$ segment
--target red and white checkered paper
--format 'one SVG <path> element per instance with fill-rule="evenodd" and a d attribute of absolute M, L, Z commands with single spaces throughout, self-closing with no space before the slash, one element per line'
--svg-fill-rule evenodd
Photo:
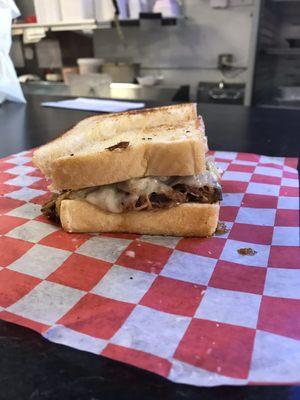
<path fill-rule="evenodd" d="M 14 155 L 0 161 L 0 301 L 0 318 L 36 330 L 49 340 L 127 363 L 159 374 L 173 381 L 203 386 L 227 384 L 292 383 L 300 382 L 300 276 L 298 175 L 296 169 L 296 159 L 267 157 L 251 154 L 216 152 L 215 156 L 221 168 L 225 170 L 222 181 L 224 193 L 220 218 L 230 230 L 227 234 L 206 239 L 147 236 L 128 234 L 67 234 L 44 218 L 40 212 L 40 205 L 49 196 L 46 179 L 31 164 L 31 151 Z M 249 247 L 258 252 L 253 256 L 241 256 L 236 250 Z"/>

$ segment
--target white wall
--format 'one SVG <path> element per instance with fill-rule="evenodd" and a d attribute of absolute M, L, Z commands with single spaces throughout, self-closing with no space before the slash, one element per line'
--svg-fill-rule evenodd
<path fill-rule="evenodd" d="M 100 30 L 95 33 L 94 39 L 95 55 L 99 57 L 107 58 L 115 56 L 124 57 L 131 57 L 136 62 L 141 62 L 144 73 L 162 73 L 165 77 L 165 83 L 173 85 L 184 84 L 192 84 L 194 93 L 198 81 L 218 81 L 222 79 L 226 81 L 244 82 L 246 75 L 245 71 L 234 77 L 224 77 L 217 69 L 217 59 L 219 53 L 232 53 L 234 57 L 234 65 L 241 67 L 247 67 L 251 27 L 251 18 L 253 10 L 253 5 L 231 6 L 225 9 L 211 9 L 209 0 L 185 0 L 185 14 L 187 19 L 182 21 L 176 26 L 160 26 L 160 24 L 146 23 L 139 27 L 133 27 L 123 28 L 126 39 L 126 47 L 123 46 L 118 37 L 115 30 Z"/>

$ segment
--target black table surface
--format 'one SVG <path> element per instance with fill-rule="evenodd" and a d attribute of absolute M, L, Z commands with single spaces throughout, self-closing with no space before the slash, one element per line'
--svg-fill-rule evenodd
<path fill-rule="evenodd" d="M 0 399 L 9 400 L 30 399 L 52 400 L 61 399 L 65 400 L 132 399 L 184 399 L 197 400 L 217 399 L 224 400 L 296 400 L 300 399 L 300 386 L 222 386 L 214 388 L 204 388 L 172 383 L 157 375 L 109 359 L 48 342 L 38 334 L 22 327 L 0 321 Z M 251 152 L 268 155 L 294 157 L 298 156 L 300 127 L 300 111 L 256 108 L 247 108 L 240 106 L 201 104 L 199 110 L 205 120 L 211 150 L 221 150 Z M 40 145 L 57 136 L 84 117 L 95 114 L 88 112 L 40 107 L 40 103 L 50 99 L 43 96 L 29 96 L 27 105 L 4 103 L 0 108 L 0 156 L 4 156 Z M 157 103 L 146 103 L 150 106 L 160 105 Z"/>
<path fill-rule="evenodd" d="M 252 108 L 235 105 L 200 104 L 198 110 L 204 119 L 211 150 L 221 150 L 250 152 L 274 156 L 287 156 L 294 157 L 298 156 L 300 133 L 300 114 L 299 110 L 268 108 Z M 96 114 L 92 112 L 44 107 L 39 106 L 42 101 L 49 101 L 49 97 L 34 95 L 27 97 L 28 101 L 26 105 L 5 102 L 0 108 L 0 157 L 40 145 L 54 138 L 78 122 L 82 118 Z M 148 106 L 164 105 L 159 103 L 148 102 Z M 58 100 L 63 98 L 51 96 L 51 100 Z"/>

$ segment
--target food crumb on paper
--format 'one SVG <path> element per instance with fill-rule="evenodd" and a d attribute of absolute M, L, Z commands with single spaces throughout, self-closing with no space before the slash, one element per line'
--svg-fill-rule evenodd
<path fill-rule="evenodd" d="M 225 234 L 229 232 L 229 230 L 226 226 L 225 223 L 221 222 L 218 222 L 217 229 L 216 227 L 215 235 L 221 235 Z"/>
<path fill-rule="evenodd" d="M 238 249 L 237 251 L 240 255 L 247 256 L 245 255 L 253 256 L 258 253 L 256 252 L 258 251 L 256 251 L 251 248 L 240 248 L 242 249 Z"/>

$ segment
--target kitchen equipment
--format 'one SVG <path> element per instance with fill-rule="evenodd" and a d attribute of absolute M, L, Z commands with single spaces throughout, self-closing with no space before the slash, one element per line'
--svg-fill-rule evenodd
<path fill-rule="evenodd" d="M 61 13 L 60 2 L 59 0 L 34 0 L 34 7 L 37 20 L 38 23 L 43 24 L 47 24 L 56 23 L 60 21 L 61 21 L 62 17 Z"/>
<path fill-rule="evenodd" d="M 20 83 L 24 83 L 36 81 L 40 81 L 42 79 L 38 76 L 33 74 L 26 74 L 19 76 L 18 79 Z"/>
<path fill-rule="evenodd" d="M 114 18 L 115 13 L 115 9 L 112 0 L 96 0 L 94 1 L 95 13 L 95 17 L 98 22 L 108 21 L 112 21 Z"/>
<path fill-rule="evenodd" d="M 129 14 L 129 18 L 132 19 L 139 19 L 139 16 L 142 11 L 143 13 L 142 5 L 141 1 L 137 0 L 129 0 L 128 2 Z"/>
<path fill-rule="evenodd" d="M 24 22 L 27 23 L 37 23 L 37 19 L 36 15 L 27 15 L 29 16 L 24 16 Z"/>
<path fill-rule="evenodd" d="M 109 97 L 109 86 L 111 82 L 110 76 L 106 74 L 90 73 L 82 75 L 74 74 L 70 74 L 69 76 L 70 90 L 70 94 L 74 96 L 88 96 L 105 97 Z"/>
<path fill-rule="evenodd" d="M 76 66 L 72 66 L 74 67 L 64 67 L 62 70 L 63 81 L 68 85 L 69 85 L 69 75 L 72 74 L 78 74 L 79 72 L 79 68 Z"/>
<path fill-rule="evenodd" d="M 143 12 L 148 13 L 153 11 L 154 3 L 155 5 L 155 0 L 140 0 L 140 2 L 142 9 Z"/>
<path fill-rule="evenodd" d="M 129 16 L 130 19 L 139 19 L 140 15 L 140 13 L 150 13 L 152 12 L 155 1 L 151 0 L 129 0 L 128 2 Z"/>
<path fill-rule="evenodd" d="M 54 96 L 70 96 L 70 87 L 65 84 L 66 83 L 60 82 L 37 81 L 28 81 L 24 83 L 21 84 L 23 91 L 25 95 L 32 95 L 30 94 L 39 95 Z"/>
<path fill-rule="evenodd" d="M 281 96 L 280 100 L 285 101 L 300 101 L 300 86 L 280 86 L 279 88 Z"/>
<path fill-rule="evenodd" d="M 29 44 L 36 43 L 38 44 L 41 40 L 42 39 L 46 37 L 46 31 L 44 27 L 33 27 L 31 28 L 25 29 L 23 33 L 23 41 L 24 45 Z"/>
<path fill-rule="evenodd" d="M 241 96 L 241 92 L 238 90 L 230 88 L 225 88 L 225 85 L 223 81 L 220 81 L 218 87 L 213 88 L 208 91 L 209 96 L 213 99 L 216 100 L 221 100 L 225 99 L 234 100 L 238 100 Z"/>
<path fill-rule="evenodd" d="M 184 86 L 179 87 L 175 86 L 174 87 L 161 85 L 157 86 L 143 86 L 139 84 L 125 83 L 110 83 L 110 98 L 117 99 L 129 99 L 133 100 L 154 101 L 162 101 L 169 102 L 173 101 L 184 102 L 188 102 L 189 100 L 188 92 L 184 90 Z"/>
<path fill-rule="evenodd" d="M 120 62 L 116 61 L 118 62 L 108 62 L 103 64 L 102 67 L 102 72 L 107 74 L 111 76 L 112 80 L 112 82 L 118 82 L 133 83 L 135 79 L 139 74 L 140 64 L 134 63 L 124 62 Z"/>
<path fill-rule="evenodd" d="M 285 33 L 284 35 L 286 40 L 291 48 L 300 47 L 300 24 L 296 22 L 296 17 L 293 22 L 291 20 L 287 23 L 284 24 L 285 28 Z M 295 12 L 297 12 L 296 9 Z M 299 22 L 299 17 L 298 20 Z"/>
<path fill-rule="evenodd" d="M 88 19 L 94 18 L 94 0 L 60 0 L 60 3 L 62 18 L 63 21 L 70 21 Z M 50 4 L 49 0 L 45 0 L 49 2 Z"/>
<path fill-rule="evenodd" d="M 222 80 L 218 83 L 214 82 L 200 82 L 198 86 L 197 93 L 197 101 L 204 103 L 212 103 L 243 104 L 244 93 L 245 89 L 245 84 L 228 83 L 224 83 Z"/>
<path fill-rule="evenodd" d="M 102 65 L 103 61 L 102 59 L 92 58 L 78 58 L 77 61 L 79 68 L 79 73 L 82 75 L 91 73 L 95 73 L 99 72 L 100 66 Z"/>
<path fill-rule="evenodd" d="M 55 72 L 48 72 L 50 73 L 46 73 L 45 77 L 46 81 L 51 82 L 58 82 L 62 81 L 62 77 L 61 73 Z"/>
<path fill-rule="evenodd" d="M 128 18 L 128 0 L 117 0 L 118 12 L 119 12 L 118 16 L 120 20 L 123 20 Z M 137 1 L 139 0 L 135 0 Z"/>
<path fill-rule="evenodd" d="M 102 88 L 101 92 L 105 98 L 116 99 L 129 100 L 169 102 L 175 101 L 180 102 L 187 102 L 190 100 L 189 95 L 189 89 L 185 86 L 169 86 L 163 85 L 147 86 L 143 86 L 139 84 L 127 83 L 110 83 L 109 88 Z M 70 96 L 70 75 L 76 75 L 70 73 L 68 76 L 68 84 L 61 82 L 31 81 L 22 84 L 23 91 L 26 95 L 35 94 L 51 96 Z M 76 96 L 95 97 L 94 89 L 87 93 L 86 85 L 83 85 L 76 88 Z M 77 78 L 79 77 L 86 77 L 89 75 L 81 75 L 77 74 Z M 79 92 L 82 87 L 83 93 Z M 73 84 L 77 85 L 77 81 Z"/>
<path fill-rule="evenodd" d="M 288 43 L 291 49 L 292 48 L 300 48 L 300 37 L 297 37 L 293 38 L 286 38 L 286 40 Z"/>
<path fill-rule="evenodd" d="M 148 75 L 141 77 L 137 77 L 137 80 L 140 85 L 145 86 L 152 86 L 156 85 L 156 84 L 164 79 L 163 76 L 157 76 Z"/>
<path fill-rule="evenodd" d="M 36 55 L 38 63 L 38 67 L 41 69 L 46 69 L 46 70 L 55 68 L 60 70 L 62 67 L 62 54 L 60 45 L 58 40 L 53 38 L 54 39 L 48 39 L 48 38 L 38 42 L 35 46 Z M 26 31 L 30 29 L 26 29 Z"/>
<path fill-rule="evenodd" d="M 154 5 L 153 10 L 156 13 L 161 13 L 163 17 L 178 17 L 180 14 L 180 8 L 179 4 L 177 0 L 157 0 Z"/>

